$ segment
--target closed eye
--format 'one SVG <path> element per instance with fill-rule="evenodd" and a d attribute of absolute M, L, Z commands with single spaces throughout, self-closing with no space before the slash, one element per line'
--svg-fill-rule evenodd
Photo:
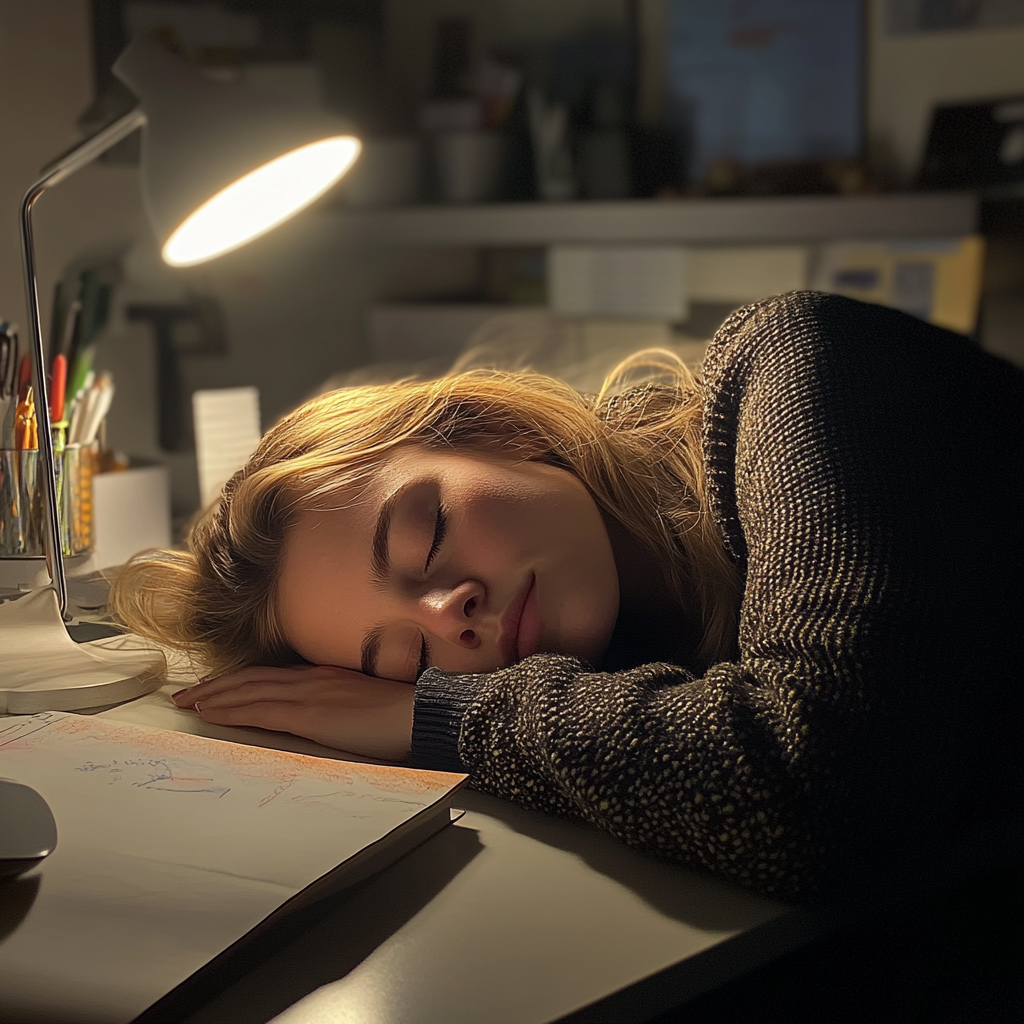
<path fill-rule="evenodd" d="M 430 665 L 430 649 L 425 636 L 422 636 L 420 657 L 416 672 L 417 680 Z"/>
<path fill-rule="evenodd" d="M 425 571 L 429 570 L 431 564 L 438 552 L 444 540 L 447 530 L 448 521 L 446 512 L 443 505 L 439 502 L 435 521 L 435 525 L 432 543 L 426 559 L 425 567 Z"/>

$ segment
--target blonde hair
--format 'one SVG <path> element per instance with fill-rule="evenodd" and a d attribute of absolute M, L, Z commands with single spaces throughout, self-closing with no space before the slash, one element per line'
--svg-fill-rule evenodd
<path fill-rule="evenodd" d="M 599 507 L 662 560 L 667 584 L 684 610 L 703 626 L 698 658 L 708 664 L 734 655 L 740 583 L 707 504 L 701 445 L 701 398 L 698 380 L 671 352 L 647 351 L 628 358 L 612 372 L 598 396 L 584 396 L 555 378 L 528 372 L 469 371 L 426 382 L 409 381 L 344 389 L 325 394 L 296 409 L 269 430 L 247 465 L 230 479 L 221 496 L 193 526 L 185 551 L 159 550 L 134 557 L 120 573 L 111 590 L 111 610 L 134 632 L 185 652 L 215 674 L 254 664 L 286 664 L 301 661 L 288 645 L 275 615 L 276 578 L 286 531 L 302 511 L 321 507 L 332 495 L 362 487 L 398 447 L 415 445 L 548 463 L 573 473 L 588 489 Z M 632 373 L 653 368 L 664 381 L 624 390 Z"/>

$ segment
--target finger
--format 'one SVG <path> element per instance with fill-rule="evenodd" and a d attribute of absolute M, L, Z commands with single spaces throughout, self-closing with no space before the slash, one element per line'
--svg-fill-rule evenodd
<path fill-rule="evenodd" d="M 234 675 L 230 686 L 226 683 L 218 687 L 195 688 L 172 695 L 179 706 L 194 706 L 198 703 L 214 702 L 228 704 L 260 699 L 313 700 L 323 695 L 357 695 L 367 688 L 378 697 L 383 686 L 407 686 L 412 684 L 398 684 L 380 680 L 345 670 L 324 667 L 300 673 L 286 671 L 283 676 L 273 670 L 260 671 L 259 675 L 266 678 L 248 679 L 246 673 L 241 672 Z"/>
<path fill-rule="evenodd" d="M 315 694 L 310 692 L 312 688 L 293 681 L 262 681 L 243 683 L 232 689 L 216 693 L 210 696 L 203 696 L 194 703 L 207 707 L 235 707 L 261 701 L 308 702 L 315 698 Z"/>
<path fill-rule="evenodd" d="M 245 705 L 224 707 L 220 706 L 209 707 L 204 703 L 198 711 L 203 721 L 217 725 L 255 727 L 275 731 L 291 732 L 299 734 L 300 725 L 298 720 L 301 716 L 296 705 L 281 701 L 262 701 Z"/>
<path fill-rule="evenodd" d="M 294 680 L 302 677 L 303 673 L 308 671 L 308 666 L 284 667 L 251 666 L 210 679 L 205 680 L 191 687 L 174 693 L 171 698 L 180 706 L 192 706 L 196 703 L 217 694 L 229 691 L 248 682 Z"/>

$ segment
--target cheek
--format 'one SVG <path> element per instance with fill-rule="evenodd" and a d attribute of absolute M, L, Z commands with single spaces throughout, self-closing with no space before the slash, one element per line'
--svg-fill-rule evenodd
<path fill-rule="evenodd" d="M 459 496 L 449 511 L 452 525 L 458 529 L 459 546 L 475 559 L 482 559 L 488 563 L 514 568 L 517 563 L 534 557 L 539 545 L 543 545 L 546 522 L 549 518 L 528 494 L 512 492 L 503 488 L 480 488 Z"/>
<path fill-rule="evenodd" d="M 466 504 L 468 531 L 483 550 L 507 559 L 511 567 L 533 570 L 539 567 L 555 569 L 580 585 L 591 586 L 608 581 L 608 570 L 611 565 L 611 587 L 617 593 L 613 561 L 606 531 L 598 509 L 582 485 L 568 484 L 559 478 L 555 487 L 547 480 L 515 480 L 515 486 L 504 486 L 484 491 L 469 499 Z"/>

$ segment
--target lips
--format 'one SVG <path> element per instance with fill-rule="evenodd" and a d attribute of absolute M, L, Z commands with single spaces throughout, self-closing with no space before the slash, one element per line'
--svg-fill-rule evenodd
<path fill-rule="evenodd" d="M 519 634 L 529 632 L 521 628 L 531 623 L 524 623 L 524 610 L 535 588 L 535 576 L 533 572 L 520 588 L 510 602 L 500 620 L 499 646 L 505 667 L 514 664 L 521 659 L 521 646 L 528 646 L 533 637 L 522 636 Z M 530 602 L 535 607 L 536 601 Z M 528 641 L 524 645 L 521 641 Z"/>

